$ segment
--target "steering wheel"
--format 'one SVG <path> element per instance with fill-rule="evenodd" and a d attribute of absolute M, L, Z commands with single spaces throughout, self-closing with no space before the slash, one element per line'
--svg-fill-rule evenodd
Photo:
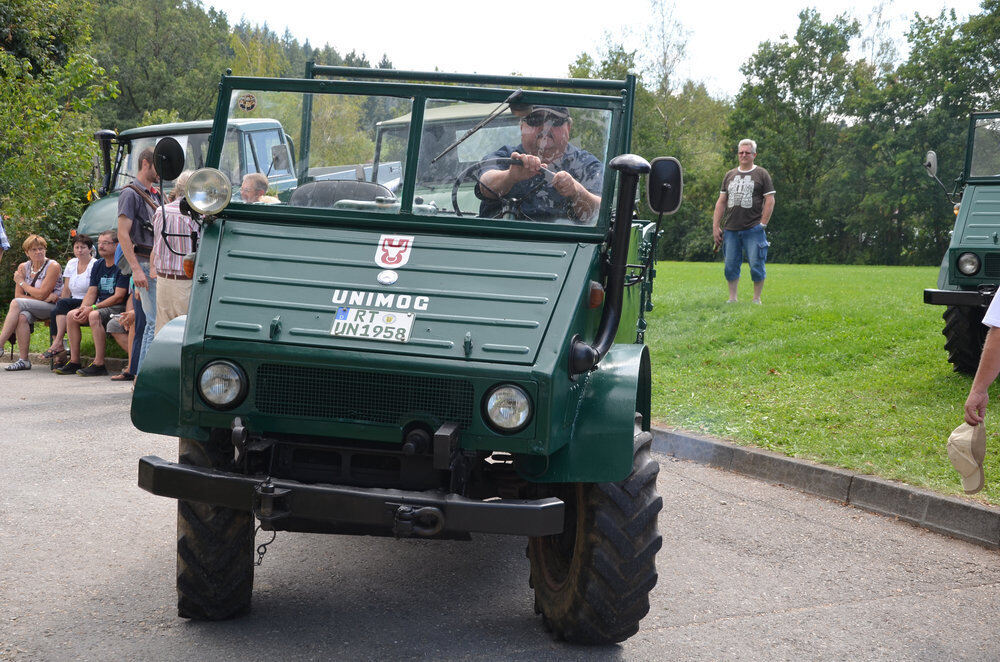
<path fill-rule="evenodd" d="M 489 166 L 508 167 L 516 162 L 520 166 L 520 160 L 507 157 L 496 157 L 484 159 L 467 167 L 457 176 L 452 188 L 451 197 L 455 214 L 460 217 L 463 215 L 458 202 L 458 192 L 462 183 L 468 180 L 473 180 L 482 188 L 492 193 L 500 204 L 500 211 L 493 218 L 499 218 L 508 213 L 519 213 L 520 199 L 512 197 L 507 194 L 501 195 L 484 184 L 480 178 L 483 168 Z M 544 178 L 541 182 L 527 192 L 526 197 L 534 193 L 545 183 Z"/>

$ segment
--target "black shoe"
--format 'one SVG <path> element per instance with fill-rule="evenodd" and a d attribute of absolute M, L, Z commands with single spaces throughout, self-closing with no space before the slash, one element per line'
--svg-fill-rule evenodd
<path fill-rule="evenodd" d="M 87 377 L 94 376 L 105 376 L 109 373 L 103 364 L 99 365 L 92 363 L 87 367 L 76 370 L 76 374 Z"/>
<path fill-rule="evenodd" d="M 53 370 L 56 374 L 65 375 L 76 374 L 79 369 L 81 369 L 81 365 L 76 362 L 69 362 L 57 367 Z"/>

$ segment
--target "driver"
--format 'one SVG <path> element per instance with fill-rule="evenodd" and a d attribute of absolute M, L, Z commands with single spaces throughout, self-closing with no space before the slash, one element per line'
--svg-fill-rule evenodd
<path fill-rule="evenodd" d="M 515 147 L 504 146 L 489 155 L 485 159 L 506 158 L 520 159 L 521 164 L 512 163 L 508 166 L 486 165 L 476 187 L 476 195 L 481 199 L 480 216 L 496 218 L 504 211 L 502 199 L 516 199 L 514 211 L 518 217 L 533 220 L 551 220 L 568 217 L 581 222 L 592 221 L 600 208 L 604 166 L 595 156 L 568 143 L 573 120 L 565 106 L 533 105 L 520 121 L 521 143 Z M 543 168 L 556 174 L 544 173 Z"/>

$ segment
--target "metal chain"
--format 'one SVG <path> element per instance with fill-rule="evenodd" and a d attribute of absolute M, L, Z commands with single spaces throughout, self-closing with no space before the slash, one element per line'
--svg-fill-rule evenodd
<path fill-rule="evenodd" d="M 267 551 L 267 546 L 273 543 L 276 537 L 276 531 L 272 531 L 272 536 L 270 540 L 257 546 L 256 550 L 258 556 L 254 566 L 260 566 Z M 259 524 L 254 531 L 254 540 L 256 540 L 257 533 L 261 530 L 261 526 Z"/>

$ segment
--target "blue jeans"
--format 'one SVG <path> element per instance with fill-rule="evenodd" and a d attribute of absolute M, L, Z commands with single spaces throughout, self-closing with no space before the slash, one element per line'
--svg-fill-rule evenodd
<path fill-rule="evenodd" d="M 147 278 L 149 288 L 135 288 L 139 295 L 142 312 L 145 317 L 146 326 L 143 332 L 137 367 L 140 371 L 143 360 L 153 340 L 155 329 L 156 301 L 156 279 L 149 279 L 149 258 L 139 258 L 140 264 Z"/>
<path fill-rule="evenodd" d="M 764 226 L 759 224 L 752 228 L 741 231 L 735 231 L 725 230 L 723 238 L 724 270 L 726 280 L 731 282 L 739 280 L 742 262 L 745 256 L 750 266 L 751 277 L 754 282 L 760 282 L 766 278 L 765 265 L 769 245 Z"/>

